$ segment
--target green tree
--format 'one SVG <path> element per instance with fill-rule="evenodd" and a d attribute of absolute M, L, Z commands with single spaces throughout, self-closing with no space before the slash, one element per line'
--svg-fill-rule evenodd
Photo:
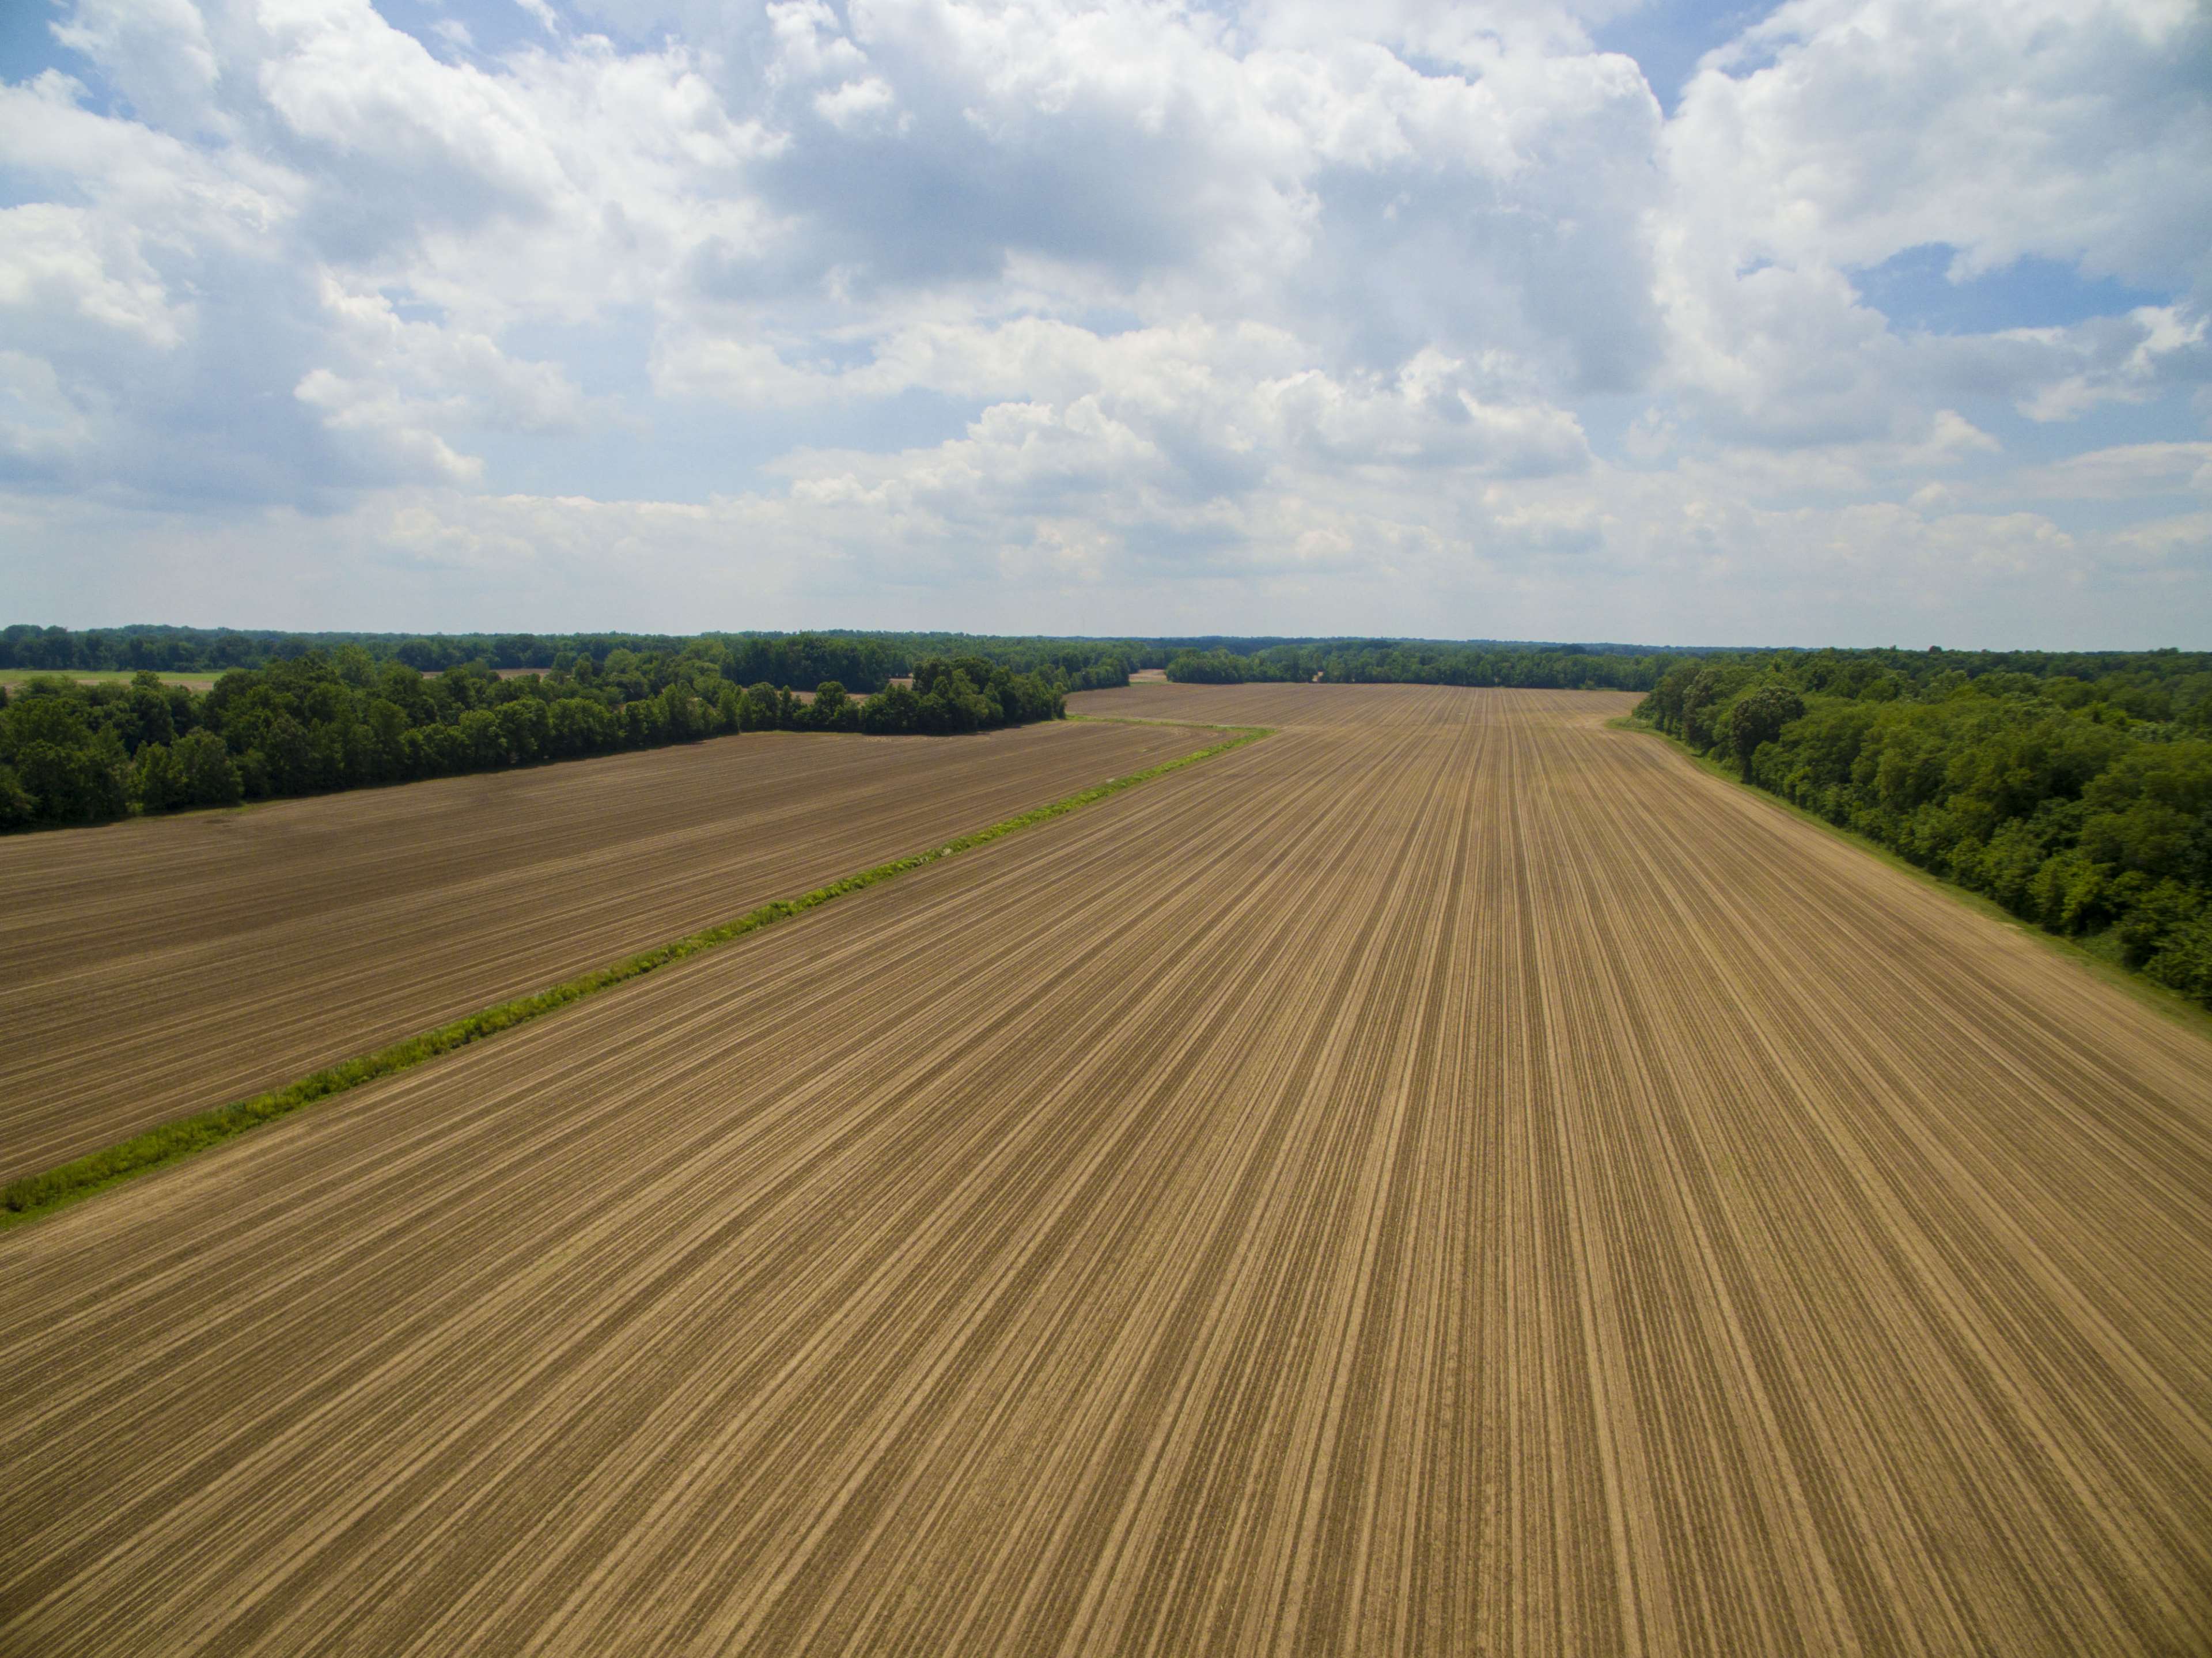
<path fill-rule="evenodd" d="M 463 764 L 471 769 L 494 769 L 511 762 L 511 756 L 496 714 L 487 708 L 471 708 L 464 713 L 455 725 L 458 744 Z"/>
<path fill-rule="evenodd" d="M 807 711 L 807 723 L 817 731 L 839 731 L 858 729 L 858 712 L 842 683 L 835 680 L 824 680 L 817 686 L 813 703 Z"/>
<path fill-rule="evenodd" d="M 201 806 L 235 805 L 243 796 L 243 785 L 240 772 L 222 739 L 204 729 L 186 734 L 175 744 L 171 751 L 185 781 L 183 803 Z"/>
<path fill-rule="evenodd" d="M 2212 1005 L 2212 918 L 2200 913 L 2178 924 L 2143 969 L 2148 977 L 2208 1005 Z"/>
<path fill-rule="evenodd" d="M 134 758 L 130 793 L 142 811 L 151 813 L 167 811 L 187 803 L 190 786 L 180 764 L 166 744 L 150 742 L 140 748 Z"/>
<path fill-rule="evenodd" d="M 860 730 L 872 735 L 901 735 L 913 733 L 921 730 L 922 702 L 908 685 L 895 683 L 867 699 L 858 714 Z"/>
<path fill-rule="evenodd" d="M 305 726 L 288 714 L 278 713 L 266 722 L 258 747 L 268 773 L 268 788 L 273 793 L 289 794 L 309 792 L 319 784 L 313 746 Z"/>
<path fill-rule="evenodd" d="M 753 684 L 744 694 L 740 708 L 740 729 L 747 732 L 776 729 L 778 722 L 778 696 L 775 687 L 763 682 Z"/>
<path fill-rule="evenodd" d="M 1753 677 L 1753 671 L 1742 664 L 1706 665 L 1699 670 L 1690 680 L 1683 693 L 1680 719 L 1681 733 L 1686 742 L 1701 752 L 1711 750 L 1721 738 L 1715 722 L 1728 698 Z"/>
<path fill-rule="evenodd" d="M 48 823 L 87 823 L 104 821 L 125 815 L 128 796 L 117 768 L 96 749 L 66 748 L 47 741 L 33 741 L 19 748 L 14 763 L 22 788 L 38 801 L 38 817 Z"/>
<path fill-rule="evenodd" d="M 529 763 L 544 755 L 550 740 L 551 730 L 547 705 L 535 697 L 509 701 L 492 711 L 507 763 Z"/>
<path fill-rule="evenodd" d="M 1784 726 L 1805 715 L 1805 701 L 1793 687 L 1771 681 L 1739 697 L 1728 711 L 1727 722 L 1729 738 L 1742 777 L 1750 779 L 1753 755 L 1759 746 L 1780 735 Z"/>
<path fill-rule="evenodd" d="M 0 764 L 0 830 L 15 829 L 32 822 L 36 815 L 38 803 L 23 786 L 18 774 L 12 767 Z"/>

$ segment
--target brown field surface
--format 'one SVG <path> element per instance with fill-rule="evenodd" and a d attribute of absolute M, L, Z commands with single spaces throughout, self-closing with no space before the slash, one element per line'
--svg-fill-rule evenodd
<path fill-rule="evenodd" d="M 0 685 L 11 689 L 33 678 L 61 677 L 88 684 L 113 683 L 129 685 L 136 676 L 134 671 L 61 671 L 13 668 L 0 670 Z M 181 686 L 198 693 L 212 689 L 217 676 L 211 674 L 179 673 L 164 671 L 158 674 L 163 683 Z"/>
<path fill-rule="evenodd" d="M 1137 726 L 1070 725 L 947 740 L 765 733 L 599 759 L 0 841 L 0 1180 L 50 1167 L 156 1123 L 285 1083 L 306 1072 L 1101 781 L 1202 745 L 1204 736 Z"/>
<path fill-rule="evenodd" d="M 1069 698 L 1069 712 L 1093 718 L 1185 721 L 1313 728 L 1370 726 L 1374 705 L 1424 693 L 1425 688 L 1265 683 L 1231 686 L 1175 683 L 1156 670 L 1151 677 L 1134 676 L 1127 689 L 1082 693 Z M 1627 714 L 1638 698 L 1613 696 L 1605 709 L 1607 718 Z M 1448 696 L 1466 696 L 1468 693 L 1435 687 Z M 1588 706 L 1598 707 L 1597 698 L 1611 694 L 1592 694 Z M 1534 695 L 1577 695 L 1565 693 L 1530 693 Z"/>
<path fill-rule="evenodd" d="M 1184 717 L 1272 720 L 1280 735 L 692 961 L 0 1237 L 0 1651 L 323 1653 L 2085 1655 L 2204 1652 L 2212 1623 L 2212 1044 L 2024 938 L 1604 719 L 1625 696 L 1296 686 L 1164 690 Z"/>

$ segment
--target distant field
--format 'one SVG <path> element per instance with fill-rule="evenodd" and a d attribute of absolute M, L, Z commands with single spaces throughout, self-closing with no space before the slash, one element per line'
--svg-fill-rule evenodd
<path fill-rule="evenodd" d="M 1358 726 L 1372 723 L 1377 710 L 1390 708 L 1415 688 L 1384 685 L 1311 685 L 1291 683 L 1262 683 L 1228 686 L 1174 683 L 1160 678 L 1133 677 L 1128 688 L 1079 694 L 1069 701 L 1070 712 L 1093 717 L 1279 725 L 1286 721 L 1305 726 Z M 1635 703 L 1610 693 L 1589 693 L 1612 698 L 1624 714 Z"/>
<path fill-rule="evenodd" d="M 1182 1655 L 2125 1655 L 2212 1650 L 2212 1042 L 1610 719 L 1628 696 L 1411 687 L 1154 687 L 1075 698 L 1082 713 L 1270 722 L 1279 734 L 358 1092 L 0 1240 L 0 1649 L 57 1655 L 149 1651 Z M 405 902 L 344 926 L 374 972 L 475 950 L 467 935 L 380 954 Z M 641 902 L 660 856 L 517 884 L 553 904 L 602 884 Z M 544 800 L 543 834 L 580 853 L 611 823 Z"/>
<path fill-rule="evenodd" d="M 1054 724 L 963 738 L 890 738 L 766 733 L 548 767 L 270 804 L 244 813 L 199 813 L 0 841 L 0 1181 L 53 1165 L 155 1123 L 222 1102 L 880 861 L 1203 744 L 1206 737 L 1158 728 Z"/>
<path fill-rule="evenodd" d="M 58 671 L 0 668 L 0 685 L 14 686 L 33 677 L 62 677 L 86 683 L 130 683 L 137 671 Z M 159 677 L 166 683 L 185 686 L 195 690 L 211 689 L 217 676 L 210 674 L 161 672 Z"/>

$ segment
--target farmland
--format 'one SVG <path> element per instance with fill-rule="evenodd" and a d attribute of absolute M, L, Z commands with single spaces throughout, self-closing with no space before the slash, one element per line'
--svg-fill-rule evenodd
<path fill-rule="evenodd" d="M 13 668 L 0 670 L 0 687 L 11 689 L 38 678 L 56 677 L 87 684 L 131 684 L 137 676 L 133 671 L 64 670 L 58 672 L 44 670 Z M 165 672 L 158 676 L 163 683 L 184 686 L 198 692 L 213 689 L 215 675 Z"/>
<path fill-rule="evenodd" d="M 283 1083 L 310 1069 L 406 1035 L 1182 750 L 1204 738 L 1158 727 L 1081 725 L 1009 732 L 949 742 L 775 733 L 486 776 L 447 779 L 344 796 L 0 841 L 0 1180 L 47 1167 L 155 1123 Z"/>
<path fill-rule="evenodd" d="M 1146 684 L 1072 699 L 1079 714 L 1273 725 L 1277 735 L 424 1066 L 0 1239 L 0 1651 L 1792 1653 L 2145 1653 L 2212 1644 L 2212 1041 L 1638 734 L 1606 728 L 1631 695 L 1370 686 Z M 334 933 L 319 1007 L 363 954 L 507 983 L 730 908 L 776 858 L 865 862 L 847 809 L 769 813 L 750 837 L 713 833 L 727 801 L 669 823 L 644 785 L 720 759 L 714 746 L 629 756 L 598 810 L 485 809 L 483 792 L 584 771 L 580 766 L 19 843 L 89 849 L 5 943 L 28 971 L 82 932 L 84 994 L 136 979 L 216 987 L 246 956 L 252 900 L 171 961 L 132 953 L 225 890 L 179 852 L 127 902 L 98 862 L 151 829 L 225 835 L 296 813 L 289 950 Z M 880 826 L 892 851 L 1060 788 L 1076 733 L 1100 776 L 1192 744 L 1172 727 L 1076 726 L 918 750 L 910 820 Z M 237 1027 L 192 1062 L 202 1090 L 331 1042 L 270 977 L 158 1028 Z M 447 788 L 447 835 L 328 826 Z M 120 991 L 70 1063 L 96 1071 L 133 1017 Z M 831 791 L 848 746 L 776 738 Z M 409 934 L 414 918 L 481 891 L 468 926 Z M 6 1042 L 46 1054 L 67 1023 L 53 1013 Z M 610 850 L 625 804 L 647 826 Z"/>

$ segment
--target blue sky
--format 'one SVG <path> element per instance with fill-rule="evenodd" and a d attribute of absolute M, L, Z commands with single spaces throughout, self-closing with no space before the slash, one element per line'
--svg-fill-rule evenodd
<path fill-rule="evenodd" d="M 2212 635 L 2212 26 L 2191 0 L 1799 0 L 1778 9 L 1606 0 L 1176 5 L 1151 0 L 34 0 L 0 9 L 0 601 L 5 620 L 385 628 L 961 626 L 993 629 L 2207 647 Z"/>

